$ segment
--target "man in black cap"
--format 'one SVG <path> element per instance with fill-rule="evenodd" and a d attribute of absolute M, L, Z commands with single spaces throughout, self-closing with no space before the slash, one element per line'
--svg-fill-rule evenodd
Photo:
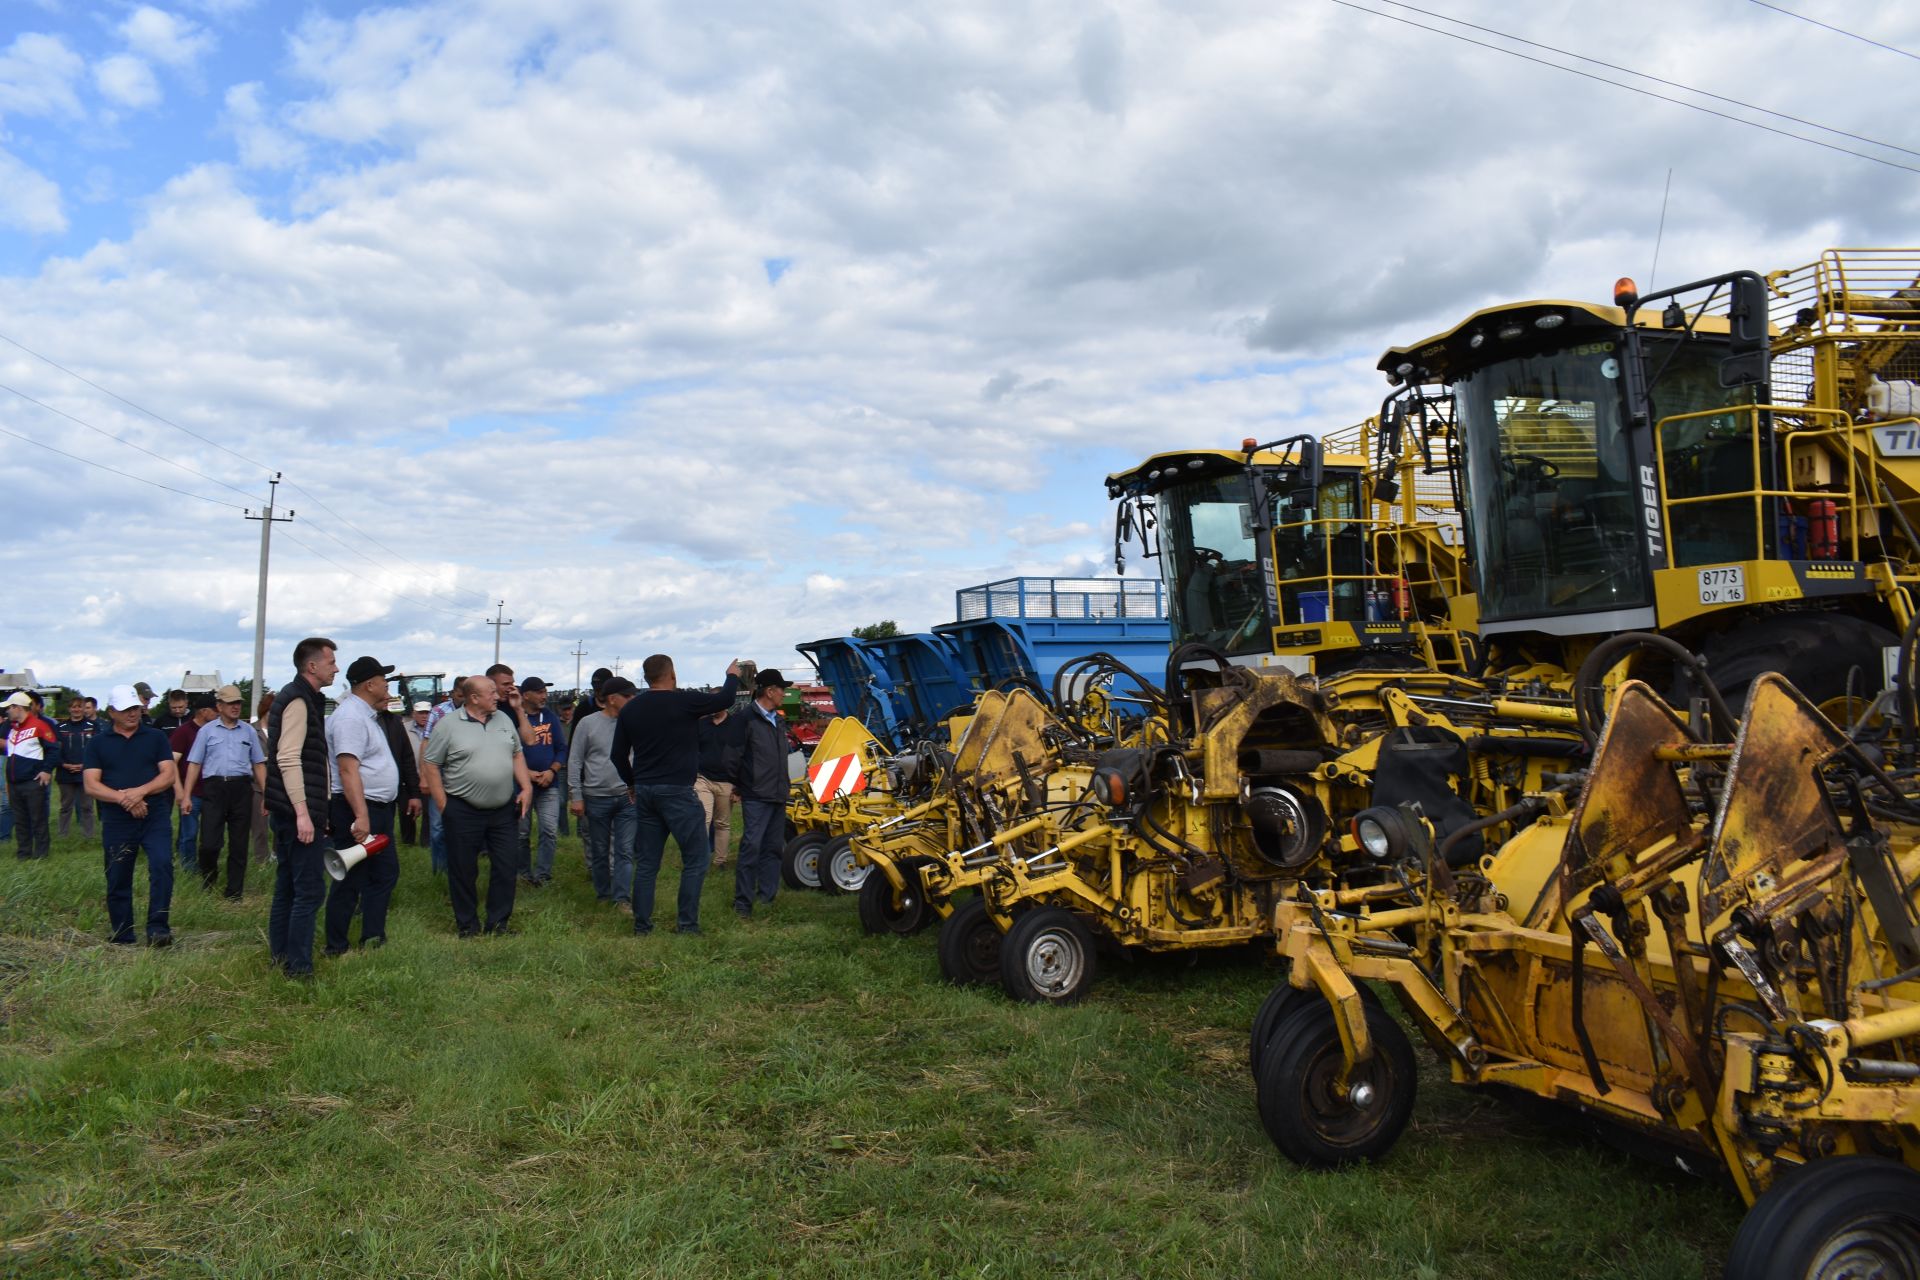
<path fill-rule="evenodd" d="M 363 655 L 349 665 L 346 676 L 349 692 L 326 722 L 329 781 L 329 825 L 336 848 L 381 834 L 392 840 L 396 802 L 401 799 L 402 772 L 389 735 L 379 716 L 388 705 L 388 677 L 395 668 Z M 331 884 L 325 910 L 325 952 L 330 958 L 347 954 L 352 920 L 357 911 L 362 914 L 361 945 L 368 948 L 385 945 L 387 909 L 399 875 L 398 848 L 390 843 L 388 848 L 361 861 Z"/>
<path fill-rule="evenodd" d="M 789 750 L 786 722 L 779 711 L 790 684 L 778 669 L 765 669 L 755 676 L 756 695 L 744 713 L 734 780 L 743 811 L 743 831 L 736 869 L 734 909 L 743 920 L 751 918 L 755 904 L 771 904 L 777 894 L 785 837 L 785 814 L 790 783 L 787 765 Z"/>

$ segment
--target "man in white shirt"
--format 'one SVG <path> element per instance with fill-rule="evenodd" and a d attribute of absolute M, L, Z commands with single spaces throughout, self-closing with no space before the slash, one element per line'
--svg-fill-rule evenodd
<path fill-rule="evenodd" d="M 385 942 L 387 909 L 399 874 L 398 847 L 391 843 L 401 774 L 377 712 L 388 705 L 388 676 L 394 668 L 367 656 L 356 658 L 346 671 L 350 692 L 327 719 L 326 730 L 330 791 L 330 828 L 336 848 L 359 842 L 376 833 L 388 837 L 389 847 L 364 859 L 331 884 L 325 912 L 325 954 L 331 958 L 349 951 L 349 929 L 356 910 L 362 914 L 361 946 L 378 948 Z"/>

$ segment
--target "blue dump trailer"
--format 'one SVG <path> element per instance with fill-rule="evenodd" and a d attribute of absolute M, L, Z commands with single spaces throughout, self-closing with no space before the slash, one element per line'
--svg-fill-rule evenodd
<path fill-rule="evenodd" d="M 974 689 L 991 688 L 1011 682 L 1028 682 L 1051 694 L 1054 677 L 1066 662 L 1100 651 L 1109 654 L 1156 683 L 1165 666 L 1171 641 L 1165 585 L 1157 579 L 1083 578 L 1012 578 L 956 591 L 956 621 L 935 627 L 935 634 L 951 639 Z"/>
<path fill-rule="evenodd" d="M 879 653 L 868 642 L 848 635 L 803 643 L 795 647 L 814 664 L 821 681 L 831 689 L 838 714 L 858 717 L 873 735 L 885 742 L 901 744 L 912 716 L 910 705 L 896 695 L 892 674 Z"/>
<path fill-rule="evenodd" d="M 1054 677 L 1068 661 L 1096 652 L 1108 653 L 1152 681 L 1163 671 L 1171 639 L 1164 585 L 1156 579 L 1060 578 L 1011 578 L 956 591 L 956 620 L 923 632 L 870 641 L 841 636 L 798 645 L 833 692 L 840 714 L 859 716 L 876 736 L 897 744 L 928 730 L 942 718 L 971 704 L 978 692 L 1022 681 L 1050 693 Z M 1114 689 L 1122 698 L 1129 692 L 1121 683 Z"/>

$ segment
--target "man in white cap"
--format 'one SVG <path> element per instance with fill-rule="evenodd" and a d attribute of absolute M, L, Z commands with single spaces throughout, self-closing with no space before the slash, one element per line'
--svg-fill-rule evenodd
<path fill-rule="evenodd" d="M 105 857 L 107 905 L 113 944 L 133 944 L 133 890 L 136 856 L 144 850 L 149 874 L 149 901 L 146 925 L 148 946 L 165 947 L 172 941 L 169 919 L 173 877 L 170 823 L 165 799 L 175 786 L 176 772 L 167 736 L 148 722 L 133 685 L 114 686 L 107 707 L 112 731 L 98 734 L 88 744 L 83 777 L 87 795 L 100 802 L 101 826 Z"/>
<path fill-rule="evenodd" d="M 17 855 L 21 859 L 46 858 L 50 849 L 50 795 L 55 771 L 59 761 L 58 737 L 52 725 L 36 711 L 32 696 L 17 690 L 3 701 L 8 721 L 5 743 L 6 777 L 9 803 L 14 815 Z"/>
<path fill-rule="evenodd" d="M 198 866 L 204 886 L 211 891 L 217 878 L 221 840 L 224 833 L 228 850 L 225 897 L 237 901 L 243 896 L 248 842 L 256 793 L 264 795 L 266 774 L 265 754 L 257 731 L 243 720 L 243 695 L 236 685 L 221 686 L 214 697 L 218 719 L 201 727 L 186 755 L 185 791 L 192 796 L 200 783 L 201 810 L 198 838 Z"/>

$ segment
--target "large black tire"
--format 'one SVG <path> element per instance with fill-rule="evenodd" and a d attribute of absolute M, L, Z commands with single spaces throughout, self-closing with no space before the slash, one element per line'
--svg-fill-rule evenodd
<path fill-rule="evenodd" d="M 1736 715 L 1741 714 L 1752 681 L 1764 673 L 1779 673 L 1815 705 L 1837 703 L 1851 692 L 1857 700 L 1852 713 L 1857 716 L 1883 685 L 1882 649 L 1898 644 L 1898 637 L 1886 629 L 1847 613 L 1811 611 L 1770 616 L 1748 621 L 1707 639 L 1700 648 L 1709 676 Z"/>
<path fill-rule="evenodd" d="M 1272 990 L 1256 1014 L 1252 1024 L 1249 1043 L 1249 1070 L 1257 1082 L 1261 1062 L 1273 1032 L 1292 1011 L 1307 1001 L 1324 1002 L 1324 998 L 1316 988 L 1299 989 L 1283 978 Z M 1357 988 L 1362 999 L 1374 1004 L 1379 1002 L 1371 987 L 1358 983 Z"/>
<path fill-rule="evenodd" d="M 843 835 L 835 838 L 822 846 L 819 856 L 818 888 L 831 895 L 857 893 L 869 877 L 873 869 L 870 864 L 860 863 L 851 847 L 851 837 Z"/>
<path fill-rule="evenodd" d="M 1821 1158 L 1779 1177 L 1752 1207 L 1738 1231 L 1724 1273 L 1727 1280 L 1845 1280 L 1852 1277 L 1886 1277 L 1890 1280 L 1920 1276 L 1920 1173 L 1890 1159 L 1867 1156 Z"/>
<path fill-rule="evenodd" d="M 1344 1057 L 1332 1009 L 1323 1000 L 1296 1005 L 1275 1028 L 1263 1051 L 1255 1085 L 1260 1116 L 1271 1141 L 1291 1160 L 1306 1167 L 1327 1168 L 1380 1158 L 1393 1146 L 1409 1120 L 1416 1090 L 1416 1065 L 1410 1041 L 1395 1019 L 1374 1001 L 1365 1002 L 1365 1017 L 1374 1053 L 1350 1073 L 1350 1092 L 1342 1097 L 1334 1088 Z M 1363 1088 L 1369 1091 L 1363 1101 L 1355 1099 Z"/>
<path fill-rule="evenodd" d="M 907 859 L 899 866 L 906 887 L 897 894 L 888 878 L 875 868 L 858 891 L 858 912 L 863 930 L 869 934 L 911 935 L 925 928 L 935 915 L 926 898 L 919 871 L 924 859 Z"/>
<path fill-rule="evenodd" d="M 1000 973 L 999 959 L 1004 937 L 988 912 L 985 900 L 975 897 L 962 904 L 949 915 L 940 928 L 937 951 L 941 972 L 945 980 L 956 985 L 974 985 L 998 980 Z"/>
<path fill-rule="evenodd" d="M 783 883 L 790 889 L 811 889 L 819 887 L 819 849 L 828 842 L 828 836 L 822 832 L 803 832 L 789 841 L 783 851 L 781 870 Z"/>
<path fill-rule="evenodd" d="M 1039 907 L 1016 919 L 1002 942 L 999 958 L 1001 981 L 1009 996 L 1024 1002 L 1060 1004 L 1078 1002 L 1090 988 L 1097 971 L 1097 955 L 1094 935 L 1075 913 L 1056 907 Z"/>

